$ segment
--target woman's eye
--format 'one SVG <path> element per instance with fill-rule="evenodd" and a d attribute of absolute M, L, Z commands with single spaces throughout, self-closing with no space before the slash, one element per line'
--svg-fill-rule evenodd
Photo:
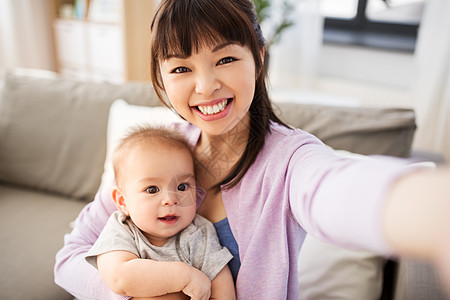
<path fill-rule="evenodd" d="M 178 184 L 177 190 L 180 191 L 187 191 L 189 189 L 190 185 L 187 183 L 183 183 L 179 185 Z"/>
<path fill-rule="evenodd" d="M 230 57 L 227 57 L 220 59 L 218 63 L 218 65 L 221 65 L 230 63 L 236 60 L 234 59 L 236 58 Z"/>
<path fill-rule="evenodd" d="M 150 194 L 154 194 L 158 192 L 159 192 L 159 188 L 156 186 L 151 186 L 147 188 L 146 189 L 145 191 Z"/>
<path fill-rule="evenodd" d="M 189 69 L 185 67 L 178 67 L 174 69 L 173 68 L 172 73 L 184 73 L 189 71 Z"/>

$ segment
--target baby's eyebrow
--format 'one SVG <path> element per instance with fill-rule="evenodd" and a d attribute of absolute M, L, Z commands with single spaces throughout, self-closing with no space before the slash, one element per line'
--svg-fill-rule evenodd
<path fill-rule="evenodd" d="M 183 181 L 184 180 L 188 180 L 195 179 L 195 178 L 194 174 L 188 173 L 184 174 L 181 174 L 176 176 L 176 179 L 179 180 Z"/>

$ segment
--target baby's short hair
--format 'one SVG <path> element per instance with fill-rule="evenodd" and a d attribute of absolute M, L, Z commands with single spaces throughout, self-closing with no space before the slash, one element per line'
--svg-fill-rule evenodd
<path fill-rule="evenodd" d="M 123 159 L 126 152 L 131 148 L 141 143 L 150 141 L 157 145 L 163 145 L 177 147 L 176 149 L 185 150 L 193 157 L 192 149 L 183 136 L 179 132 L 164 127 L 146 126 L 139 126 L 131 129 L 131 130 L 121 141 L 115 150 L 112 157 L 112 161 L 115 177 L 117 183 L 120 176 L 120 163 Z"/>

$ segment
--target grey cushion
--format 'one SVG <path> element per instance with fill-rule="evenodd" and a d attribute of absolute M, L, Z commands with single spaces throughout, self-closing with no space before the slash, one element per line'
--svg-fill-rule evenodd
<path fill-rule="evenodd" d="M 120 97 L 133 104 L 154 106 L 159 104 L 150 83 L 130 83 L 119 85 L 104 83 L 81 82 L 67 79 L 49 79 L 16 75 L 7 71 L 4 77 L 4 87 L 0 96 L 0 181 L 17 184 L 79 198 L 91 199 L 99 186 L 106 149 L 106 129 L 109 107 L 114 100 Z"/>
<path fill-rule="evenodd" d="M 54 283 L 53 269 L 57 252 L 63 245 L 63 235 L 70 231 L 69 225 L 86 203 L 81 201 L 70 200 L 46 193 L 41 193 L 23 188 L 17 188 L 4 185 L 0 185 L 0 217 L 3 227 L 0 233 L 1 244 L 0 249 L 0 299 L 30 299 L 41 300 L 56 299 L 61 300 L 74 298 Z"/>
<path fill-rule="evenodd" d="M 282 120 L 295 127 L 300 128 L 317 136 L 325 143 L 335 149 L 344 150 L 367 155 L 371 155 L 375 154 L 405 157 L 409 156 L 414 133 L 416 128 L 414 111 L 410 109 L 386 108 L 351 107 L 336 107 L 320 105 L 285 103 L 276 103 L 274 107 L 277 114 Z"/>

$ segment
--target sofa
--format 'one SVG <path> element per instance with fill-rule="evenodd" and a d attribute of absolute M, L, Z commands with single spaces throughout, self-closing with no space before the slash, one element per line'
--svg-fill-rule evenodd
<path fill-rule="evenodd" d="M 108 155 L 119 131 L 140 119 L 159 118 L 173 113 L 162 107 L 149 82 L 131 82 L 120 84 L 85 82 L 62 78 L 51 72 L 24 70 L 7 70 L 3 72 L 0 93 L 0 221 L 3 225 L 0 235 L 0 299 L 74 299 L 71 295 L 54 283 L 55 254 L 62 247 L 65 234 L 70 232 L 72 224 L 80 211 L 91 200 L 108 172 Z M 342 249 L 308 237 L 300 254 L 303 263 L 299 265 L 301 299 L 406 299 L 410 300 L 429 299 L 446 299 L 432 267 L 425 263 L 407 259 L 398 260 L 381 257 L 374 253 Z M 273 104 L 277 115 L 288 124 L 308 131 L 318 136 L 339 155 L 387 155 L 411 158 L 411 146 L 416 126 L 414 112 L 410 109 L 325 106 L 285 102 Z"/>

